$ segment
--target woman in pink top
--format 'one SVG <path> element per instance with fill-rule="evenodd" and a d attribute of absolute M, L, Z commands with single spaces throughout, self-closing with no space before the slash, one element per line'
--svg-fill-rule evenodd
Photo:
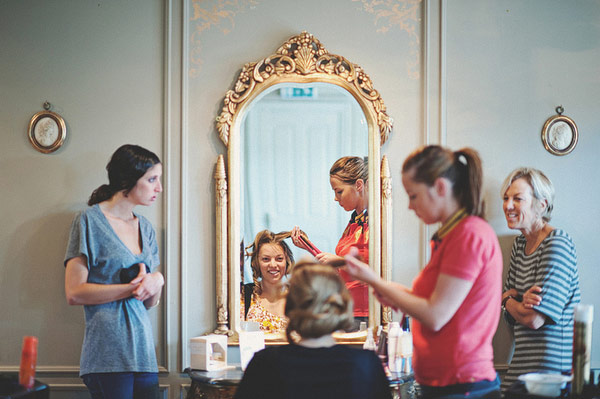
<path fill-rule="evenodd" d="M 502 256 L 497 238 L 491 227 L 482 219 L 483 207 L 481 197 L 482 175 L 481 161 L 476 151 L 467 147 L 455 152 L 439 146 L 426 146 L 412 153 L 405 161 L 402 168 L 402 181 L 409 198 L 409 207 L 426 224 L 442 223 L 441 227 L 431 238 L 431 260 L 415 279 L 411 288 L 383 280 L 366 265 L 352 256 L 346 256 L 348 273 L 372 286 L 376 296 L 383 304 L 400 310 L 413 318 L 414 372 L 424 398 L 500 398 L 499 381 L 493 365 L 492 339 L 498 324 L 500 312 L 502 268 Z"/>

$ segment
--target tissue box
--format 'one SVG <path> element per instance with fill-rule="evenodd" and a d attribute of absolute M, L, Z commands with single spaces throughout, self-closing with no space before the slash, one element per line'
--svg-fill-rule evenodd
<path fill-rule="evenodd" d="M 227 336 L 213 334 L 208 336 L 195 337 L 190 339 L 190 365 L 191 369 L 209 371 L 223 369 L 227 367 Z"/>

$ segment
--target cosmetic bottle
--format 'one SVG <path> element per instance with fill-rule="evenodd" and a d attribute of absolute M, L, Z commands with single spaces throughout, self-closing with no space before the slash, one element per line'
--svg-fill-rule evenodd
<path fill-rule="evenodd" d="M 367 330 L 367 336 L 365 341 L 363 345 L 363 349 L 368 350 L 376 351 L 377 348 L 375 342 L 373 335 L 373 329 L 374 328 L 370 327 Z"/>
<path fill-rule="evenodd" d="M 23 339 L 22 353 L 19 374 L 19 384 L 28 390 L 33 387 L 35 383 L 35 375 L 37 359 L 37 355 L 38 341 L 37 337 L 31 336 L 25 336 Z"/>
<path fill-rule="evenodd" d="M 399 349 L 400 355 L 402 359 L 402 373 L 408 374 L 412 372 L 412 361 L 413 349 L 412 334 L 410 331 L 410 327 L 408 317 L 405 317 L 402 324 L 402 330 L 399 339 Z"/>
<path fill-rule="evenodd" d="M 400 335 L 400 327 L 398 322 L 391 322 L 389 326 L 388 335 L 388 365 L 391 372 L 401 372 L 401 358 L 398 352 L 398 343 Z"/>

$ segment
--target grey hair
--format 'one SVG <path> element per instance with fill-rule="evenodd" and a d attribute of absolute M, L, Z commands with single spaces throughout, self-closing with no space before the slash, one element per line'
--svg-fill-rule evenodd
<path fill-rule="evenodd" d="M 521 167 L 512 171 L 505 180 L 500 191 L 501 197 L 503 197 L 511 184 L 516 180 L 522 178 L 531 186 L 534 198 L 539 202 L 544 200 L 548 203 L 545 210 L 541 216 L 546 223 L 551 220 L 554 203 L 555 193 L 554 187 L 551 181 L 544 173 L 537 169 L 528 167 Z"/>

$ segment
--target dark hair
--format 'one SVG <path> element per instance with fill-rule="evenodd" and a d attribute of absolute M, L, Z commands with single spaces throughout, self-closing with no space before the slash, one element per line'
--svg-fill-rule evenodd
<path fill-rule="evenodd" d="M 286 260 L 286 274 L 290 272 L 294 265 L 294 259 L 292 251 L 284 240 L 285 238 L 289 238 L 291 236 L 291 232 L 281 232 L 276 234 L 268 230 L 264 230 L 256 234 L 256 236 L 253 243 L 246 248 L 246 256 L 250 256 L 254 283 L 254 295 L 257 296 L 262 293 L 262 289 L 258 279 L 262 277 L 260 269 L 259 256 L 260 248 L 265 244 L 275 244 L 280 246 L 283 250 Z"/>
<path fill-rule="evenodd" d="M 432 186 L 437 178 L 444 177 L 452 183 L 454 196 L 461 206 L 465 208 L 468 214 L 483 217 L 484 211 L 484 205 L 482 199 L 482 165 L 478 152 L 471 148 L 463 148 L 454 152 L 446 148 L 436 145 L 430 145 L 418 149 L 408 156 L 402 167 L 402 173 L 414 172 L 412 179 L 416 182 L 424 183 L 428 186 Z"/>
<path fill-rule="evenodd" d="M 354 184 L 358 179 L 362 179 L 366 183 L 368 179 L 368 157 L 347 156 L 339 159 L 333 164 L 330 170 L 330 177 L 336 177 L 346 184 Z"/>
<path fill-rule="evenodd" d="M 104 184 L 93 191 L 88 201 L 89 206 L 111 199 L 116 192 L 124 191 L 126 195 L 136 184 L 139 179 L 154 165 L 161 163 L 157 155 L 150 151 L 140 146 L 136 145 L 127 144 L 120 147 L 115 151 L 106 167 L 108 172 L 109 184 Z"/>
<path fill-rule="evenodd" d="M 300 262 L 294 269 L 289 285 L 285 306 L 285 314 L 289 320 L 286 330 L 286 335 L 290 343 L 294 343 L 293 332 L 304 338 L 317 338 L 341 330 L 347 330 L 353 326 L 353 300 L 344 282 L 337 271 L 330 266 L 309 262 Z"/>

